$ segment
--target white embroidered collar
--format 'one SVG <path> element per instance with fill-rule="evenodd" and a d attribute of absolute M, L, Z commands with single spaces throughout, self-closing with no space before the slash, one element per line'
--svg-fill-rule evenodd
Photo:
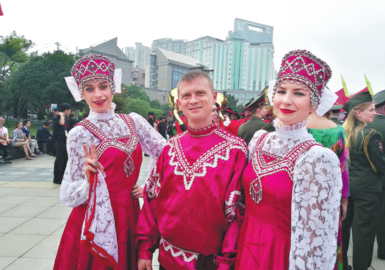
<path fill-rule="evenodd" d="M 111 103 L 111 109 L 102 112 L 98 112 L 90 108 L 90 112 L 88 117 L 86 118 L 89 119 L 102 120 L 106 120 L 114 118 L 115 114 L 114 110 L 115 112 L 116 105 L 115 103 Z"/>
<path fill-rule="evenodd" d="M 284 139 L 297 139 L 308 136 L 308 131 L 306 127 L 307 123 L 308 124 L 309 120 L 307 119 L 301 122 L 296 123 L 292 125 L 285 125 L 281 126 L 278 118 L 276 118 L 273 122 L 274 126 L 276 130 L 276 134 L 279 138 Z"/>

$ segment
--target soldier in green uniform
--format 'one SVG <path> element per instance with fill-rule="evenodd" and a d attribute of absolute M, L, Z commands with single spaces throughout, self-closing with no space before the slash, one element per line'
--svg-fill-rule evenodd
<path fill-rule="evenodd" d="M 342 126 L 343 122 L 338 119 L 339 117 L 340 110 L 342 109 L 342 105 L 333 105 L 331 109 L 331 113 L 330 120 L 337 124 Z"/>
<path fill-rule="evenodd" d="M 380 179 L 382 187 L 382 192 L 380 196 L 379 216 L 378 217 L 376 237 L 377 238 L 378 248 L 377 257 L 380 259 L 385 260 L 385 174 Z M 375 104 L 376 111 L 376 115 L 373 122 L 368 124 L 367 126 L 381 133 L 383 141 L 385 137 L 385 90 L 379 92 L 373 96 L 373 100 Z"/>
<path fill-rule="evenodd" d="M 265 96 L 264 94 L 259 97 L 253 100 L 248 106 L 250 108 L 252 117 L 251 115 L 250 119 L 246 123 L 239 127 L 238 133 L 238 137 L 242 138 L 248 144 L 254 135 L 255 132 L 262 129 L 270 132 L 275 131 L 274 126 L 270 124 L 265 122 L 262 120 L 268 112 L 267 108 L 267 104 L 265 100 Z"/>
<path fill-rule="evenodd" d="M 376 221 L 378 216 L 379 206 L 379 201 L 382 190 L 381 184 L 379 179 L 385 172 L 385 156 L 383 152 L 382 137 L 380 133 L 366 127 L 366 124 L 372 122 L 376 113 L 374 104 L 371 96 L 368 91 L 357 95 L 350 99 L 342 108 L 348 113 L 347 119 L 343 125 L 346 132 L 349 151 L 350 162 L 349 167 L 350 195 L 348 199 L 348 208 L 346 217 L 342 224 L 343 250 L 343 269 L 352 269 L 348 265 L 347 254 L 349 246 L 350 234 L 350 229 L 352 229 L 353 245 L 353 266 L 354 270 L 366 270 L 371 266 L 376 229 Z"/>

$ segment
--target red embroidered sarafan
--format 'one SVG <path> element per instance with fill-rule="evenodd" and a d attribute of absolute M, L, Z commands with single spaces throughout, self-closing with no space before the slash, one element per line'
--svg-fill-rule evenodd
<path fill-rule="evenodd" d="M 300 155 L 312 147 L 316 145 L 322 145 L 314 141 L 306 141 L 300 144 L 295 147 L 287 154 L 283 157 L 278 156 L 262 150 L 263 145 L 268 137 L 268 132 L 261 136 L 261 137 L 257 143 L 255 152 L 253 153 L 251 163 L 256 174 L 256 179 L 250 183 L 249 192 L 252 198 L 255 203 L 259 203 L 262 199 L 262 186 L 261 179 L 266 176 L 274 174 L 280 171 L 286 171 L 291 180 L 293 180 L 293 173 L 295 162 Z"/>
<path fill-rule="evenodd" d="M 161 265 L 167 269 L 193 269 L 199 256 L 215 255 L 218 269 L 229 269 L 234 262 L 237 241 L 239 230 L 239 208 L 241 196 L 241 174 L 246 165 L 248 152 L 245 142 L 241 139 L 219 128 L 214 124 L 199 130 L 194 130 L 190 128 L 185 132 L 174 137 L 168 142 L 158 160 L 157 165 L 153 170 L 145 190 L 145 202 L 138 222 L 136 243 L 141 259 L 151 259 L 153 250 L 159 246 L 159 260 Z"/>
<path fill-rule="evenodd" d="M 104 177 L 99 173 L 91 176 L 88 203 L 74 208 L 69 218 L 61 240 L 54 268 L 56 270 L 79 269 L 116 269 L 120 270 L 131 269 L 137 269 L 137 252 L 134 246 L 134 233 L 140 210 L 138 199 L 133 198 L 130 193 L 137 181 L 142 160 L 142 150 L 132 118 L 128 115 L 119 115 L 130 130 L 130 135 L 112 139 L 108 137 L 90 121 L 84 120 L 79 124 L 100 140 L 100 144 L 96 147 L 97 157 L 104 168 L 105 175 Z"/>

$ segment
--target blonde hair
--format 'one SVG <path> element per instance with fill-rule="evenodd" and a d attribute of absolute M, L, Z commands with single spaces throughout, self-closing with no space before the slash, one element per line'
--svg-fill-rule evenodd
<path fill-rule="evenodd" d="M 345 122 L 343 125 L 344 130 L 345 129 L 347 140 L 347 146 L 349 150 L 353 147 L 351 146 L 356 146 L 356 150 L 362 146 L 364 140 L 363 131 L 366 125 L 366 123 L 360 119 L 357 115 L 357 111 L 362 111 L 366 110 L 369 106 L 373 104 L 373 101 L 368 101 L 370 102 L 365 102 L 355 106 L 349 113 Z M 362 134 L 362 138 L 361 142 L 357 142 L 358 134 L 360 133 Z"/>

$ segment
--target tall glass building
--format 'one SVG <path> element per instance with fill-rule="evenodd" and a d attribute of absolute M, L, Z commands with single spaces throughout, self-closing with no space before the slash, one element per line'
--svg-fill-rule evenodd
<path fill-rule="evenodd" d="M 212 79 L 216 90 L 239 89 L 258 91 L 263 90 L 274 76 L 274 66 L 273 59 L 274 55 L 273 36 L 273 27 L 236 18 L 234 21 L 234 31 L 230 31 L 226 41 L 208 36 L 202 37 L 187 43 L 186 51 L 186 55 L 197 59 L 203 64 L 213 70 Z"/>

